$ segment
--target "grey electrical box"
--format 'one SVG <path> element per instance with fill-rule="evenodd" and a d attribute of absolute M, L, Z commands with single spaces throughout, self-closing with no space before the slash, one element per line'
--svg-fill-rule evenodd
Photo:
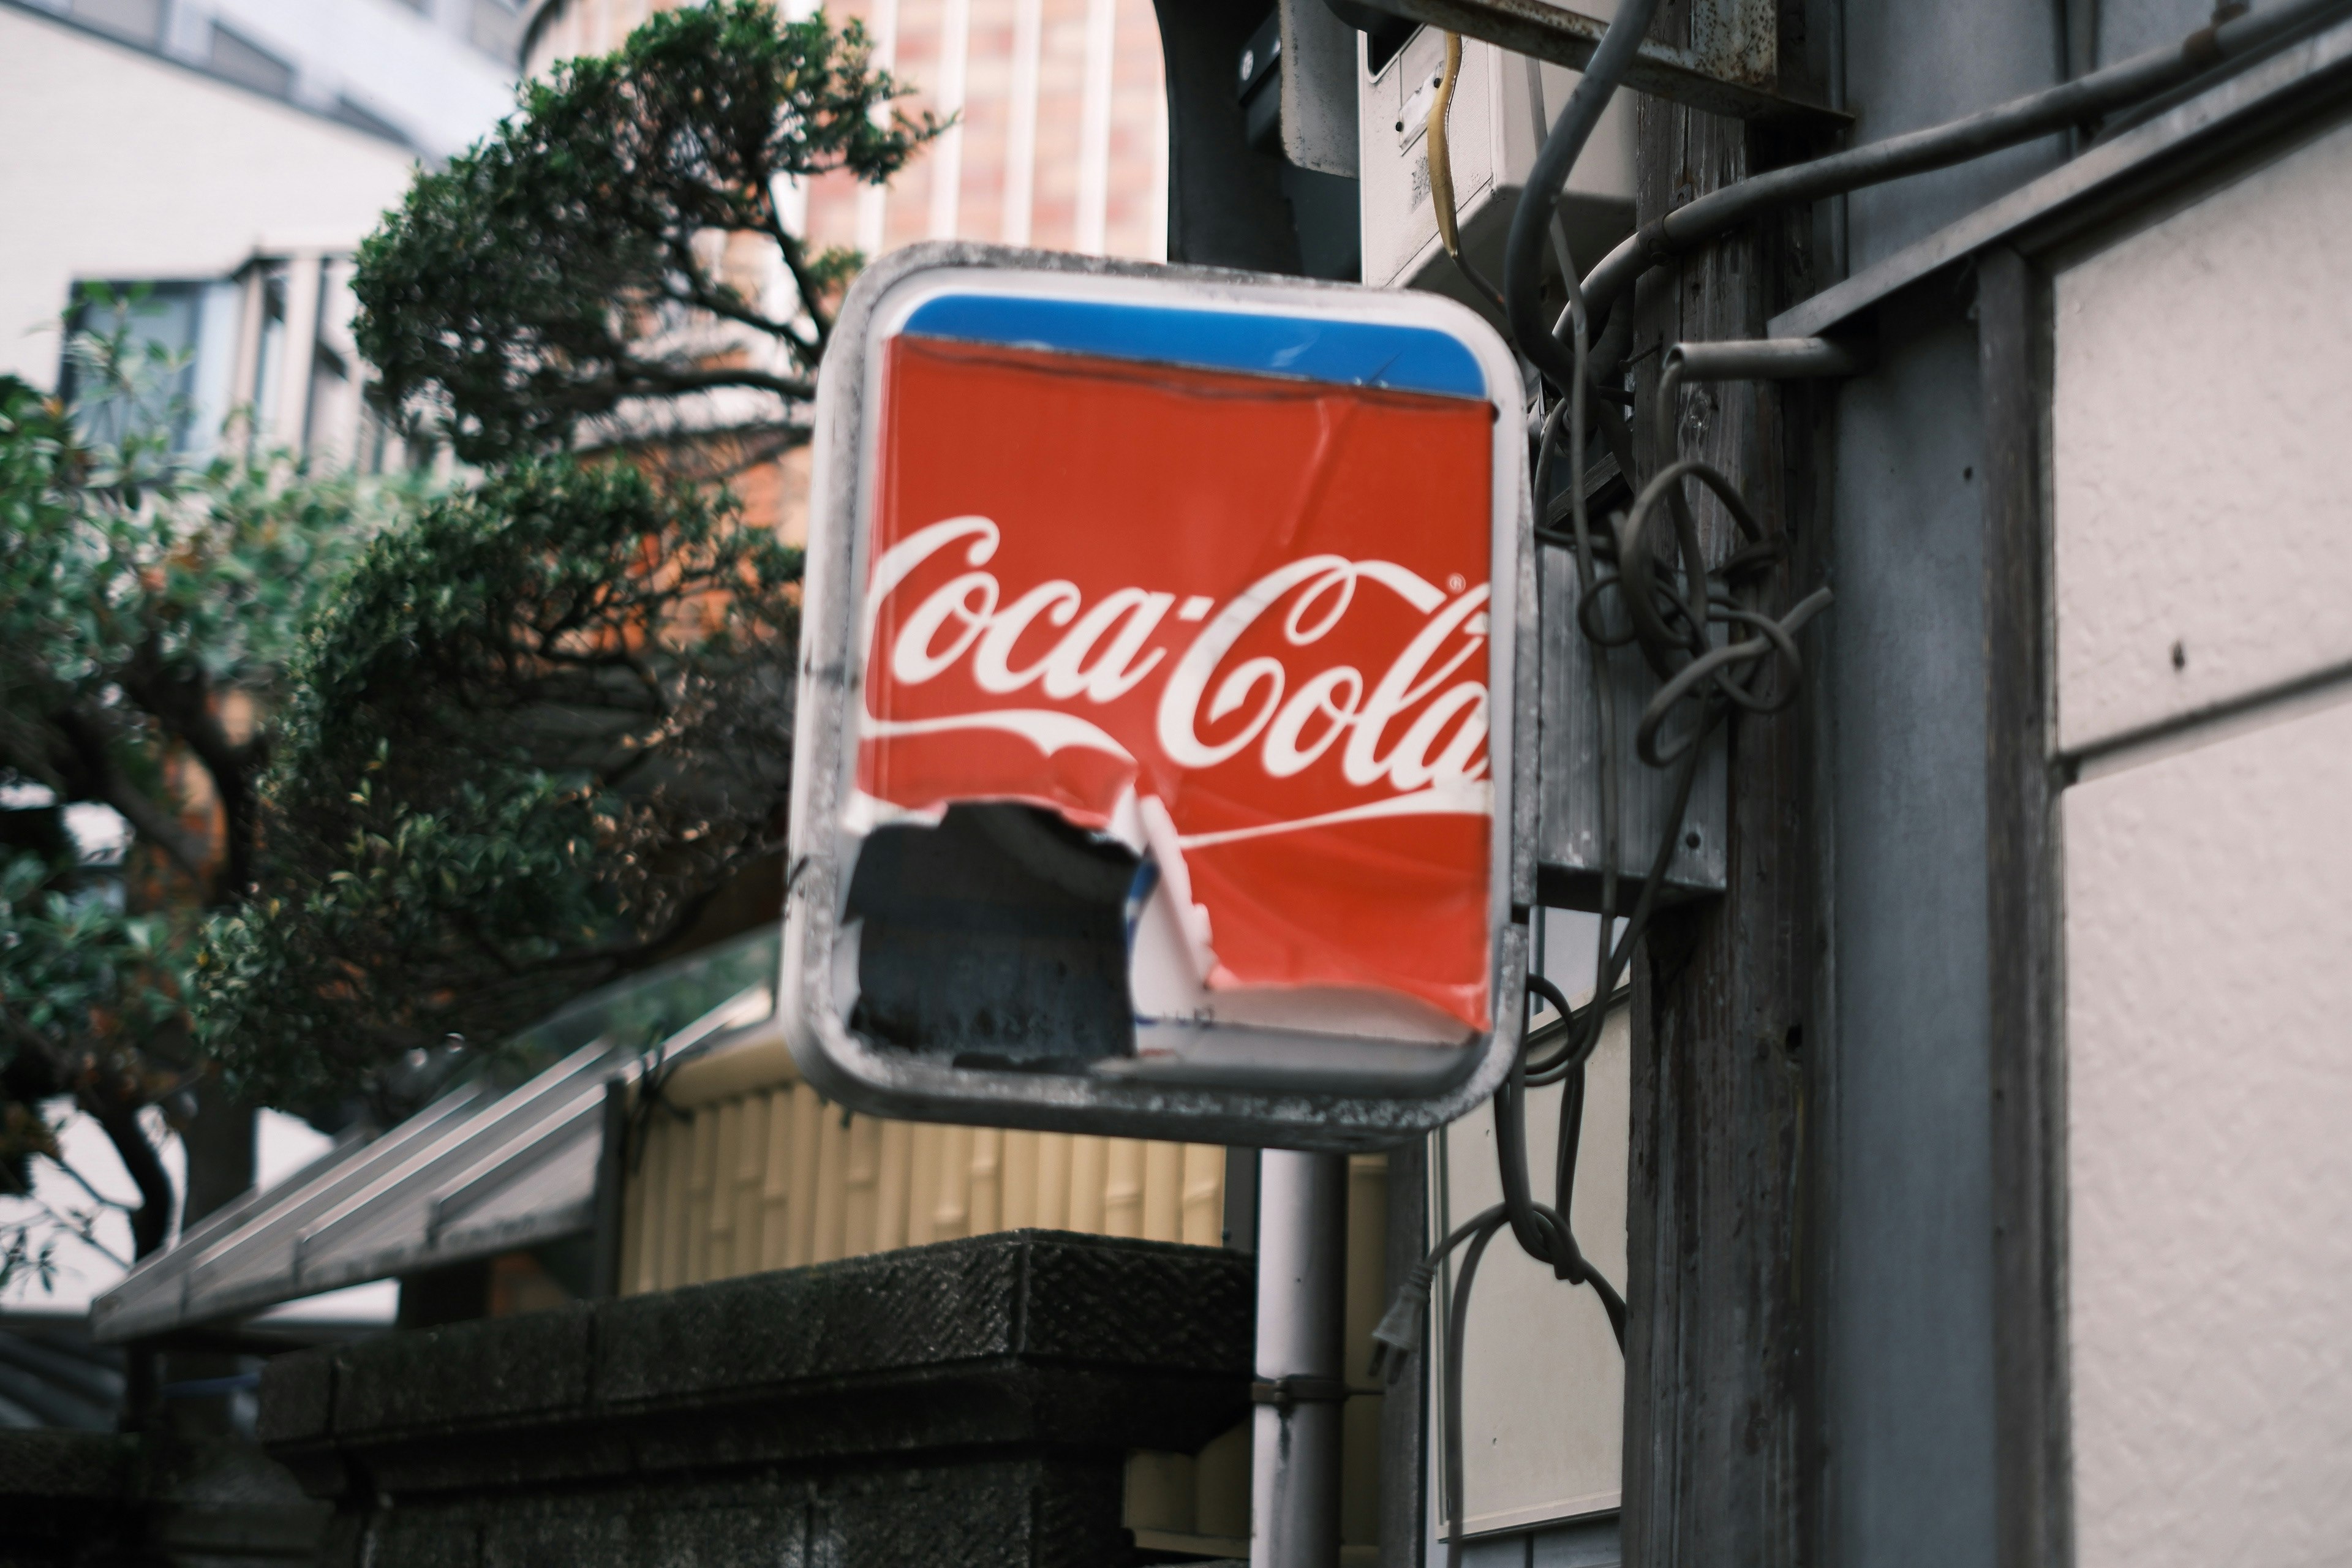
<path fill-rule="evenodd" d="M 1537 863 L 1538 901 L 1552 908 L 1598 910 L 1605 855 L 1599 769 L 1599 728 L 1589 668 L 1596 651 L 1576 626 L 1577 583 L 1573 557 L 1561 549 L 1538 552 L 1539 668 Z M 1649 767 L 1635 754 L 1634 737 L 1644 706 L 1660 684 L 1635 647 L 1608 650 L 1604 672 L 1615 724 L 1620 889 L 1617 913 L 1629 915 L 1665 827 L 1675 780 L 1672 770 Z M 1706 745 L 1661 890 L 1662 900 L 1721 891 L 1727 885 L 1725 739 L 1720 726 Z"/>
<path fill-rule="evenodd" d="M 1444 66 L 1444 34 L 1423 26 L 1375 70 L 1368 40 L 1357 38 L 1363 280 L 1373 285 L 1430 289 L 1480 305 L 1444 254 L 1439 240 L 1427 164 L 1426 122 Z M 1465 252 L 1493 282 L 1501 282 L 1504 243 L 1522 186 L 1545 135 L 1580 79 L 1577 73 L 1467 38 L 1448 121 L 1453 181 Z M 1558 206 L 1565 237 L 1580 268 L 1588 268 L 1633 228 L 1633 98 L 1621 91 L 1601 119 Z"/>

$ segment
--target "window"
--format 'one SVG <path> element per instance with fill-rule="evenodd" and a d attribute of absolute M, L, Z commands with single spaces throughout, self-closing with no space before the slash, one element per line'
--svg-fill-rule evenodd
<path fill-rule="evenodd" d="M 408 143 L 408 137 L 400 128 L 347 96 L 338 96 L 330 112 L 334 118 L 359 130 L 404 145 Z"/>
<path fill-rule="evenodd" d="M 473 0 L 468 35 L 474 47 L 494 59 L 503 69 L 513 70 L 520 61 L 524 21 L 521 8 L 507 0 Z"/>
<path fill-rule="evenodd" d="M 69 13 L 79 20 L 142 44 L 154 45 L 161 41 L 164 15 L 164 0 L 73 0 Z"/>
<path fill-rule="evenodd" d="M 199 458 L 215 448 L 227 414 L 234 365 L 238 289 L 232 282 L 208 280 L 79 285 L 68 321 L 68 344 L 58 388 L 89 438 L 113 445 L 132 434 L 164 429 L 173 454 Z M 88 384 L 88 372 L 73 344 L 83 334 L 109 334 L 123 331 L 129 347 L 144 367 L 136 397 L 126 398 Z"/>
<path fill-rule="evenodd" d="M 268 95 L 283 98 L 290 95 L 295 73 L 291 65 L 230 29 L 216 23 L 212 27 L 208 64 L 215 74 Z"/>

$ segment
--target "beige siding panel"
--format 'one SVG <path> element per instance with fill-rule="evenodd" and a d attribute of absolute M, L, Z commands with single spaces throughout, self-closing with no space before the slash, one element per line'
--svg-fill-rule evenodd
<path fill-rule="evenodd" d="M 1037 1196 L 1040 1133 L 1023 1131 L 1006 1131 L 1003 1139 L 1001 1227 L 1006 1229 L 1028 1228 L 1039 1224 Z"/>
<path fill-rule="evenodd" d="M 975 1169 L 973 1153 L 974 1130 L 967 1127 L 934 1128 L 940 1152 L 929 1193 L 931 1234 L 935 1240 L 955 1239 L 971 1234 L 971 1192 Z"/>
<path fill-rule="evenodd" d="M 1143 1235 L 1142 1214 L 1146 1145 L 1139 1141 L 1122 1139 L 1107 1141 L 1102 1234 L 1117 1237 L 1135 1237 Z"/>
<path fill-rule="evenodd" d="M 1070 1163 L 1068 1180 L 1063 1184 L 1068 1195 L 1063 1227 L 1092 1234 L 1120 1234 L 1109 1228 L 1107 1220 L 1108 1152 L 1105 1138 L 1081 1134 L 1069 1139 Z"/>
<path fill-rule="evenodd" d="M 1214 1145 L 1184 1145 L 1181 1242 L 1209 1247 L 1223 1244 L 1223 1214 L 1224 1150 Z"/>
<path fill-rule="evenodd" d="M 717 1139 L 712 1162 L 712 1177 L 705 1213 L 706 1249 L 696 1277 L 698 1280 L 727 1277 L 745 1270 L 737 1267 L 733 1251 L 735 1212 L 733 1186 L 742 1134 L 745 1106 L 742 1100 L 733 1100 L 717 1108 Z"/>
<path fill-rule="evenodd" d="M 913 1124 L 898 1121 L 879 1122 L 875 1225 L 869 1246 L 859 1250 L 883 1250 L 908 1245 Z"/>
<path fill-rule="evenodd" d="M 791 1073 L 789 1061 L 777 1056 L 765 1076 L 719 1058 L 702 1065 L 708 1095 L 697 1094 L 690 1112 L 665 1104 L 646 1120 L 624 1193 L 623 1290 L 632 1293 L 1032 1226 L 1214 1247 L 1223 1241 L 1225 1151 L 1216 1146 L 901 1122 L 845 1115 Z M 1357 1183 L 1384 1181 L 1383 1165 L 1359 1161 Z"/>
<path fill-rule="evenodd" d="M 938 1227 L 941 1192 L 941 1165 L 945 1156 L 944 1141 L 945 1128 L 924 1123 L 911 1128 L 911 1150 L 908 1160 L 908 1193 L 905 1246 L 921 1246 L 941 1239 Z"/>
<path fill-rule="evenodd" d="M 855 1116 L 847 1131 L 847 1168 L 843 1184 L 845 1210 L 841 1229 L 841 1244 L 834 1257 L 857 1256 L 877 1248 L 880 1176 L 881 1124 L 870 1117 Z"/>
<path fill-rule="evenodd" d="M 672 1288 L 687 1280 L 686 1261 L 689 1239 L 690 1191 L 695 1147 L 691 1122 L 672 1121 L 667 1127 L 669 1157 L 666 1161 L 663 1231 L 656 1264 L 656 1288 Z"/>
<path fill-rule="evenodd" d="M 1007 1133 L 996 1129 L 978 1129 L 973 1131 L 968 1235 L 981 1235 L 1009 1227 L 1004 1221 L 1003 1202 L 1003 1164 Z"/>
<path fill-rule="evenodd" d="M 1069 1135 L 1054 1133 L 1038 1133 L 1035 1183 L 1036 1203 L 1033 1223 L 1041 1228 L 1062 1229 L 1069 1226 L 1073 1142 Z"/>
<path fill-rule="evenodd" d="M 657 1210 L 659 1164 L 656 1124 L 649 1121 L 636 1131 L 626 1153 L 635 1163 L 625 1173 L 624 1233 L 621 1240 L 622 1266 L 620 1289 L 625 1295 L 653 1288 L 646 1270 L 647 1237 L 655 1232 L 651 1218 Z"/>
<path fill-rule="evenodd" d="M 732 1272 L 740 1274 L 762 1269 L 761 1247 L 763 1226 L 762 1178 L 765 1165 L 768 1095 L 751 1093 L 741 1100 L 742 1116 L 731 1180 L 734 1212 Z"/>
<path fill-rule="evenodd" d="M 710 1218 L 717 1181 L 723 1107 L 712 1106 L 696 1113 L 693 1139 L 693 1157 L 689 1184 L 688 1254 L 680 1282 L 694 1283 L 710 1278 Z"/>
<path fill-rule="evenodd" d="M 1143 1146 L 1141 1234 L 1147 1239 L 1171 1242 L 1181 1240 L 1182 1206 L 1182 1146 L 1156 1140 Z"/>
<path fill-rule="evenodd" d="M 811 1246 L 805 1263 L 821 1263 L 844 1256 L 843 1222 L 846 1210 L 845 1191 L 849 1176 L 848 1130 L 842 1116 L 826 1104 L 820 1114 Z"/>
<path fill-rule="evenodd" d="M 768 1105 L 766 1152 L 761 1188 L 762 1212 L 761 1265 L 763 1269 L 786 1266 L 792 1213 L 790 1181 L 793 1168 L 793 1090 L 780 1088 L 764 1096 Z"/>
<path fill-rule="evenodd" d="M 817 1215 L 824 1148 L 824 1127 L 829 1120 L 824 1103 L 813 1088 L 803 1083 L 793 1087 L 793 1173 L 791 1188 L 791 1214 L 785 1267 L 808 1265 L 815 1258 Z"/>

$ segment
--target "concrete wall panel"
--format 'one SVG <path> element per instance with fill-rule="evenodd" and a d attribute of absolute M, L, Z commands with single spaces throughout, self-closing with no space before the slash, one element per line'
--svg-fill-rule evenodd
<path fill-rule="evenodd" d="M 2072 1383 L 2079 1568 L 2180 1568 L 2221 1563 L 2295 1564 L 2341 1561 L 2352 1524 L 2352 1238 L 2343 1198 L 2352 1188 L 2352 700 L 2087 782 L 2064 796 Z"/>
<path fill-rule="evenodd" d="M 2053 450 L 2060 745 L 2067 752 L 2331 668 L 2352 666 L 2352 558 L 2342 540 L 2352 508 L 2342 467 L 2347 416 L 2352 416 L 2352 126 L 2336 130 L 2214 195 L 2110 247 L 2057 277 Z"/>

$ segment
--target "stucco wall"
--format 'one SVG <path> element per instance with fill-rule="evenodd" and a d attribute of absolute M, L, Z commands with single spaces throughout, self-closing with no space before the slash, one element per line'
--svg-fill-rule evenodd
<path fill-rule="evenodd" d="M 2352 319 L 2343 289 L 2352 226 L 2352 132 L 2337 131 L 2113 246 L 2057 279 L 2053 482 L 2062 751 L 2168 726 L 2160 737 L 2095 758 L 2063 801 L 2070 1354 L 2079 1568 L 2338 1561 L 2352 1525 L 2352 1233 L 2343 1221 L 2352 1177 L 2352 688 L 2339 458 L 2352 405 Z"/>
<path fill-rule="evenodd" d="M 2351 509 L 2341 464 L 2352 385 L 2352 126 L 2337 130 L 2063 273 L 2056 282 L 2055 391 L 2053 426 L 2061 750 L 2070 751 L 2333 667 L 2352 666 L 2352 557 L 2342 538 Z"/>
<path fill-rule="evenodd" d="M 222 277 L 258 249 L 287 246 L 345 251 L 355 246 L 407 185 L 413 156 L 392 143 L 16 9 L 0 9 L 0 370 L 50 387 L 60 364 L 56 322 L 76 279 L 160 279 Z"/>
<path fill-rule="evenodd" d="M 2347 702 L 2082 784 L 2065 797 L 2071 1210 L 2071 1343 L 2080 1568 L 2162 1568 L 2226 1563 L 2302 1564 L 2341 1560 L 2352 1522 L 2352 1229 L 2344 1223 L 2352 1164 L 2352 703 Z"/>

